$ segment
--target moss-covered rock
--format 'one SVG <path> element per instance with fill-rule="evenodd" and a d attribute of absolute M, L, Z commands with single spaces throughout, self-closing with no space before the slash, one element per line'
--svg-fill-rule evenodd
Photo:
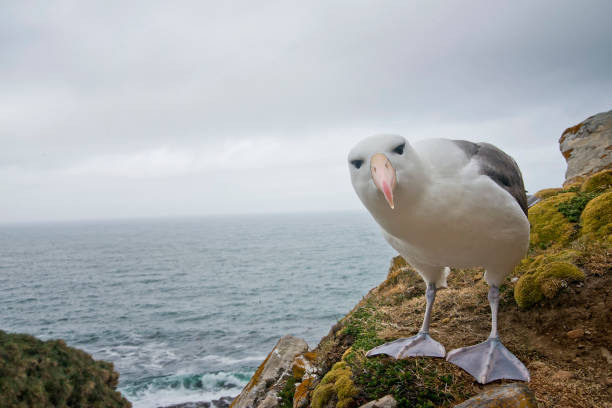
<path fill-rule="evenodd" d="M 583 183 L 580 190 L 583 192 L 602 192 L 608 189 L 612 188 L 612 169 L 607 169 L 592 175 Z"/>
<path fill-rule="evenodd" d="M 604 240 L 611 241 L 612 227 L 612 192 L 607 192 L 595 198 L 588 203 L 584 209 L 581 216 L 582 234 L 592 234 L 593 237 Z"/>
<path fill-rule="evenodd" d="M 530 238 L 530 244 L 537 248 L 544 248 L 557 245 L 563 245 L 569 242 L 575 233 L 576 229 L 575 225 L 568 220 L 558 209 L 558 205 L 574 198 L 578 194 L 571 192 L 567 192 L 550 197 L 536 204 L 529 209 L 528 217 L 531 225 Z"/>
<path fill-rule="evenodd" d="M 112 363 L 94 360 L 91 356 L 83 351 L 68 346 L 61 340 L 41 341 L 29 335 L 21 334 L 10 334 L 0 331 L 0 386 L 1 406 L 20 407 L 128 407 L 132 405 L 116 390 L 119 375 L 114 371 Z"/>
<path fill-rule="evenodd" d="M 565 287 L 569 283 L 579 281 L 583 281 L 585 277 L 584 273 L 577 267 L 569 262 L 559 261 L 554 261 L 549 263 L 539 264 L 533 272 L 524 274 L 518 281 L 514 289 L 514 296 L 517 303 L 521 308 L 527 308 L 532 306 L 544 299 L 544 297 L 551 299 L 557 295 L 561 288 Z M 541 258 L 540 262 L 544 260 L 545 258 Z"/>

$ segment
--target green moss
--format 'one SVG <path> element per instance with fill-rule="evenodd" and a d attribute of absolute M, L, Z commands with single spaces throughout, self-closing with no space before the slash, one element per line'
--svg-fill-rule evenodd
<path fill-rule="evenodd" d="M 312 398 L 311 404 L 312 408 L 323 408 L 328 402 L 332 397 L 334 395 L 333 384 L 321 384 L 316 387 L 313 393 Z"/>
<path fill-rule="evenodd" d="M 536 284 L 539 285 L 544 296 L 550 299 L 556 296 L 560 289 L 565 286 L 570 282 L 584 281 L 585 276 L 583 272 L 574 265 L 566 262 L 554 262 L 539 267 L 535 274 L 536 280 Z"/>
<path fill-rule="evenodd" d="M 546 253 L 538 255 L 534 257 L 533 256 L 524 258 L 516 268 L 515 273 L 520 276 L 526 273 L 534 273 L 540 266 L 555 262 L 563 262 L 574 263 L 581 257 L 581 252 L 573 249 L 565 249 L 561 250 L 557 250 L 551 253 Z"/>
<path fill-rule="evenodd" d="M 558 209 L 559 204 L 566 202 L 577 196 L 577 193 L 562 193 L 546 199 L 538 203 L 529 209 L 528 217 L 531 225 L 530 238 L 530 244 L 537 248 L 545 248 L 550 246 L 567 244 L 570 241 L 576 231 L 575 227 Z"/>
<path fill-rule="evenodd" d="M 358 394 L 358 390 L 355 386 L 349 375 L 344 374 L 339 376 L 334 384 L 334 390 L 337 395 L 339 400 L 342 400 L 348 398 L 352 398 Z"/>
<path fill-rule="evenodd" d="M 596 173 L 591 176 L 582 184 L 581 189 L 582 192 L 602 192 L 611 188 L 612 188 L 612 169 L 609 169 Z"/>
<path fill-rule="evenodd" d="M 521 308 L 528 308 L 539 302 L 543 299 L 543 294 L 541 288 L 537 283 L 534 274 L 526 274 L 519 279 L 514 289 L 514 296 L 517 303 Z"/>
<path fill-rule="evenodd" d="M 344 398 L 346 399 L 339 400 L 337 404 L 336 403 L 336 408 L 350 408 L 355 406 L 355 400 L 352 398 Z"/>
<path fill-rule="evenodd" d="M 582 234 L 592 234 L 595 238 L 611 241 L 610 237 L 612 233 L 612 192 L 607 192 L 590 201 L 585 208 L 581 216 Z"/>
<path fill-rule="evenodd" d="M 565 261 L 552 261 L 556 257 L 554 256 L 539 256 L 529 264 L 529 271 L 520 277 L 514 289 L 514 296 L 517 303 L 521 308 L 528 308 L 542 301 L 545 297 L 550 299 L 556 296 L 561 289 L 571 282 L 583 281 L 585 277 L 584 273 L 574 265 Z M 565 257 L 575 256 L 573 251 L 566 251 Z"/>
<path fill-rule="evenodd" d="M 132 405 L 116 391 L 119 375 L 114 371 L 112 363 L 93 360 L 90 355 L 80 350 L 69 347 L 61 340 L 41 341 L 31 336 L 23 334 L 10 334 L 0 331 L 0 393 L 2 406 L 29 407 L 71 406 L 76 407 L 128 407 Z"/>
<path fill-rule="evenodd" d="M 339 376 L 345 374 L 350 374 L 350 370 L 351 369 L 347 368 L 346 362 L 341 361 L 334 364 L 331 370 L 325 375 L 321 381 L 321 384 L 335 383 Z"/>
<path fill-rule="evenodd" d="M 544 189 L 540 190 L 534 194 L 535 196 L 541 200 L 554 196 L 563 191 L 563 189 L 559 188 L 547 188 L 549 189 Z"/>
<path fill-rule="evenodd" d="M 366 400 L 374 400 L 390 394 L 395 398 L 400 408 L 417 407 L 431 407 L 445 405 L 454 400 L 451 390 L 461 394 L 459 390 L 453 388 L 458 386 L 459 382 L 451 375 L 437 371 L 436 366 L 429 364 L 427 359 L 413 358 L 406 360 L 397 360 L 381 357 L 365 359 L 357 371 L 359 374 L 355 379 L 356 384 L 362 389 Z"/>
<path fill-rule="evenodd" d="M 344 406 L 351 406 L 354 397 L 359 394 L 359 390 L 355 385 L 352 379 L 353 373 L 347 362 L 341 361 L 334 364 L 332 368 L 323 378 L 320 383 L 315 389 L 312 399 L 312 406 L 315 407 L 315 398 L 324 404 L 328 402 L 331 397 L 335 396 L 338 401 L 337 407 Z M 328 395 L 330 387 L 331 387 L 332 393 Z"/>

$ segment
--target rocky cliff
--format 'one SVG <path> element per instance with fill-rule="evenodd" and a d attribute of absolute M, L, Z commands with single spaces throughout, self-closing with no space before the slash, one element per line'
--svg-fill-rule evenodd
<path fill-rule="evenodd" d="M 565 130 L 559 140 L 560 149 L 567 162 L 566 180 L 564 186 L 572 185 L 572 183 L 584 181 L 585 178 L 595 173 L 603 170 L 612 168 L 612 110 L 591 116 L 580 123 Z"/>
<path fill-rule="evenodd" d="M 423 281 L 400 256 L 392 260 L 387 279 L 367 294 L 320 342 L 314 350 L 295 355 L 290 367 L 278 371 L 279 376 L 266 382 L 274 385 L 274 391 L 254 399 L 244 398 L 262 380 L 256 378 L 233 403 L 234 407 L 332 408 L 369 407 L 450 407 L 458 404 L 462 407 L 574 407 L 612 407 L 612 339 L 610 335 L 612 302 L 610 271 L 612 267 L 612 170 L 596 171 L 609 167 L 609 160 L 600 157 L 609 149 L 608 113 L 588 118 L 579 128 L 574 127 L 565 132 L 560 143 L 570 166 L 566 188 L 551 188 L 536 193 L 540 201 L 529 210 L 531 229 L 529 253 L 501 288 L 499 331 L 505 345 L 527 365 L 532 377 L 528 387 L 509 381 L 500 381 L 484 386 L 477 384 L 470 375 L 443 359 L 429 358 L 414 358 L 398 361 L 385 357 L 365 358 L 365 351 L 384 342 L 415 334 L 419 329 L 425 304 Z M 490 314 L 483 269 L 454 269 L 448 279 L 448 289 L 438 291 L 430 332 L 449 349 L 481 342 L 489 335 Z M 599 162 L 585 158 L 588 151 L 600 158 Z M 265 361 L 258 371 L 267 369 Z"/>

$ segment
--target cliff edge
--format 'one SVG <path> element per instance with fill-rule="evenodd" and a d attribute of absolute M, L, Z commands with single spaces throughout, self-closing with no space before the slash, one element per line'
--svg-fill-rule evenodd
<path fill-rule="evenodd" d="M 387 279 L 371 291 L 342 319 L 331 329 L 314 350 L 296 355 L 291 368 L 284 371 L 273 381 L 276 391 L 272 398 L 260 397 L 267 407 L 312 408 L 395 407 L 488 407 L 500 406 L 500 396 L 505 395 L 516 403 L 502 406 L 581 407 L 612 407 L 612 338 L 610 334 L 612 301 L 610 272 L 612 265 L 612 172 L 605 163 L 600 166 L 589 160 L 586 166 L 574 166 L 562 188 L 546 189 L 535 193 L 539 200 L 528 212 L 531 229 L 529 253 L 501 287 L 499 330 L 503 342 L 530 370 L 532 380 L 527 387 L 510 381 L 500 381 L 480 386 L 469 374 L 442 359 L 425 357 L 397 361 L 386 357 L 365 358 L 366 351 L 385 342 L 413 335 L 419 330 L 425 305 L 425 286 L 419 275 L 399 256 L 392 260 Z M 448 279 L 448 288 L 438 291 L 430 331 L 448 350 L 484 341 L 490 332 L 490 314 L 483 268 L 453 269 Z M 586 124 L 583 131 L 583 146 L 597 142 L 605 128 Z M 263 407 L 254 401 L 249 403 L 240 396 L 233 403 L 234 408 Z M 562 144 L 582 130 L 565 131 Z M 601 134 L 589 139 L 587 132 Z M 482 402 L 493 394 L 493 402 Z"/>

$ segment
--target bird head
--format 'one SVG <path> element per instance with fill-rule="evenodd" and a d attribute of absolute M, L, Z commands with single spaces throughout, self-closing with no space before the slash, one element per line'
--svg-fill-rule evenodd
<path fill-rule="evenodd" d="M 362 140 L 349 152 L 348 161 L 352 184 L 357 194 L 366 207 L 371 211 L 386 209 L 385 211 L 394 210 L 400 201 L 409 199 L 415 186 L 414 179 L 421 169 L 420 162 L 416 153 L 409 144 L 404 137 L 396 135 L 377 135 Z"/>

